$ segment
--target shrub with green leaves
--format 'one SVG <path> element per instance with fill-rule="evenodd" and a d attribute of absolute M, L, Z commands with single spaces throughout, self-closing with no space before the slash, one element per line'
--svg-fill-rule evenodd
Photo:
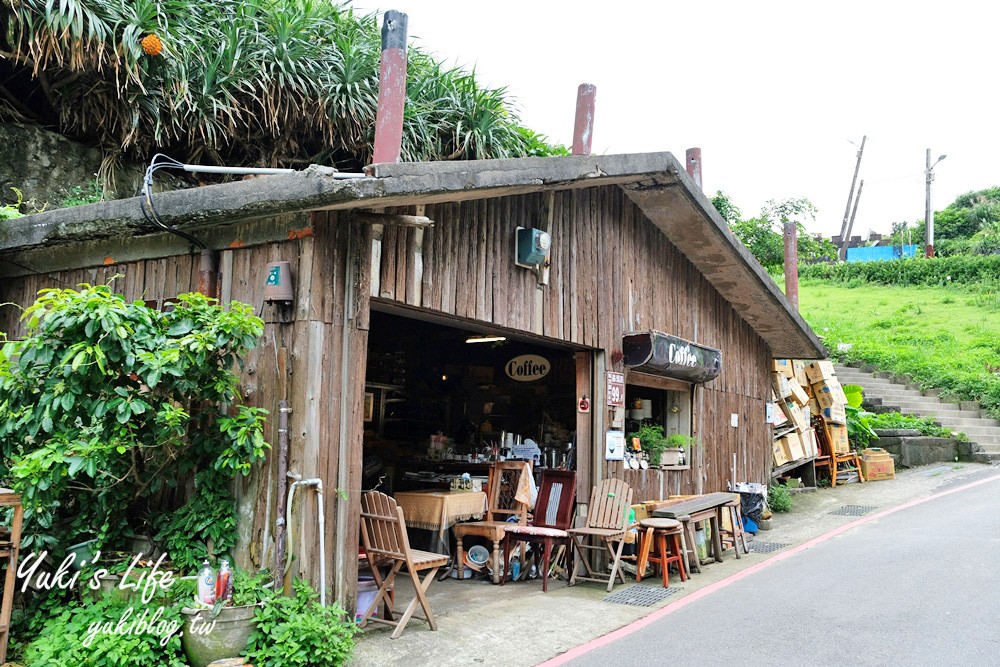
<path fill-rule="evenodd" d="M 768 505 L 773 512 L 779 513 L 783 513 L 791 511 L 793 504 L 792 498 L 790 493 L 786 487 L 782 485 L 770 485 L 768 493 Z"/>
<path fill-rule="evenodd" d="M 103 176 L 119 161 L 143 161 L 160 149 L 184 162 L 297 167 L 317 162 L 355 171 L 371 161 L 377 104 L 381 38 L 377 15 L 357 12 L 347 3 L 306 0 L 173 0 L 167 3 L 153 0 L 8 0 L 0 17 L 4 53 L 0 58 L 9 72 L 3 86 L 35 115 L 51 122 L 59 133 L 87 138 L 104 152 Z M 567 153 L 521 125 L 508 90 L 484 86 L 472 73 L 444 65 L 421 48 L 410 47 L 401 151 L 404 161 L 500 158 Z M 146 54 L 140 41 L 152 33 L 163 47 L 159 55 Z"/>
<path fill-rule="evenodd" d="M 190 566 L 207 553 L 210 540 L 216 553 L 234 546 L 237 536 L 232 511 L 231 480 L 263 458 L 268 447 L 263 438 L 264 410 L 240 404 L 236 371 L 246 351 L 256 346 L 264 325 L 245 304 L 233 302 L 226 309 L 201 294 L 182 294 L 171 312 L 159 312 L 138 301 L 130 303 L 106 286 L 81 285 L 79 289 L 45 289 L 24 314 L 28 332 L 22 340 L 7 342 L 0 353 L 0 474 L 21 494 L 25 510 L 24 548 L 53 549 L 57 555 L 70 544 L 95 536 L 104 549 L 119 547 L 133 517 L 147 517 L 176 551 L 174 566 Z M 194 495 L 184 492 L 183 483 L 194 474 Z"/>
<path fill-rule="evenodd" d="M 868 424 L 873 430 L 906 429 L 919 430 L 922 435 L 937 437 L 952 437 L 952 431 L 937 424 L 930 418 L 893 412 L 874 415 L 868 419 Z"/>
<path fill-rule="evenodd" d="M 818 279 L 835 283 L 858 284 L 870 283 L 905 286 L 920 285 L 936 286 L 957 285 L 993 284 L 1000 278 L 1000 255 L 962 256 L 938 257 L 933 259 L 917 258 L 889 261 L 851 262 L 835 264 L 822 264 L 800 265 L 799 270 L 800 279 Z"/>
<path fill-rule="evenodd" d="M 250 638 L 245 657 L 257 667 L 330 667 L 345 664 L 350 657 L 358 629 L 353 619 L 337 604 L 327 607 L 320 606 L 317 601 L 318 594 L 303 581 L 295 581 L 293 597 L 279 597 L 256 611 L 258 626 Z"/>
<path fill-rule="evenodd" d="M 38 635 L 26 646 L 24 653 L 24 661 L 33 667 L 64 667 L 68 665 L 92 665 L 107 666 L 142 665 L 146 667 L 187 667 L 178 631 L 173 634 L 165 642 L 166 633 L 157 634 L 156 630 L 163 630 L 173 622 L 178 629 L 183 621 L 178 607 L 160 596 L 145 605 L 135 596 L 127 600 L 117 592 L 102 597 L 97 603 L 69 601 L 56 610 L 50 609 Z M 152 632 L 138 632 L 122 633 L 103 631 L 115 627 L 124 614 L 128 614 L 125 626 L 145 615 L 145 619 L 158 618 Z"/>

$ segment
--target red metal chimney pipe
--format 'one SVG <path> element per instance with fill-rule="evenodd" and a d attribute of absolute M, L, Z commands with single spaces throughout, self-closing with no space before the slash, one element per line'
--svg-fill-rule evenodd
<path fill-rule="evenodd" d="M 596 85 L 583 83 L 578 88 L 572 150 L 572 155 L 589 155 L 591 151 L 596 93 Z"/>
<path fill-rule="evenodd" d="M 381 56 L 377 113 L 373 160 L 373 164 L 398 162 L 400 158 L 406 88 L 407 50 L 407 15 L 394 10 L 390 10 L 385 13 L 381 35 Z"/>
<path fill-rule="evenodd" d="M 686 149 L 686 168 L 687 172 L 697 185 L 699 189 L 703 189 L 702 178 L 702 156 L 700 147 Z"/>

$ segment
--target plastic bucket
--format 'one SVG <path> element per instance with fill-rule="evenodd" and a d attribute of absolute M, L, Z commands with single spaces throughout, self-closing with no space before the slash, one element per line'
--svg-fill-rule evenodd
<path fill-rule="evenodd" d="M 373 577 L 359 577 L 358 582 L 356 610 L 356 620 L 360 621 L 369 607 L 375 599 L 378 590 L 378 586 Z M 373 613 L 373 617 L 378 617 L 378 609 Z"/>

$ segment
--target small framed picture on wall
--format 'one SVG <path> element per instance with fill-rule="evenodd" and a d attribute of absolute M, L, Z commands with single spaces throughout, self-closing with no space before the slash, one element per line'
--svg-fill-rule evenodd
<path fill-rule="evenodd" d="M 364 395 L 364 404 L 363 413 L 365 422 L 369 422 L 373 421 L 374 415 L 374 392 L 366 392 Z"/>

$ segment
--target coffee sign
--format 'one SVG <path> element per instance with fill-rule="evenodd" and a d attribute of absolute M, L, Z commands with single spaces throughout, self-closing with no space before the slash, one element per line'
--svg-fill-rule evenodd
<path fill-rule="evenodd" d="M 658 331 L 637 333 L 629 333 L 623 336 L 623 345 L 624 365 L 641 372 L 669 377 L 689 382 L 707 382 L 717 377 L 721 371 L 721 352 L 716 349 L 701 345 Z"/>
<path fill-rule="evenodd" d="M 550 362 L 546 359 L 538 355 L 532 355 L 528 354 L 515 357 L 506 363 L 504 369 L 507 376 L 515 381 L 524 382 L 529 382 L 541 379 L 549 373 L 551 366 Z"/>

